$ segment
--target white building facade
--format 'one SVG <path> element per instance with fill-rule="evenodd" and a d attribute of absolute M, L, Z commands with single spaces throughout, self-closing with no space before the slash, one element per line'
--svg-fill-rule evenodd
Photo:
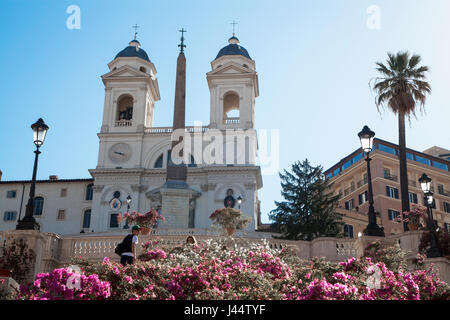
<path fill-rule="evenodd" d="M 155 105 L 160 98 L 156 69 L 137 40 L 133 40 L 108 65 L 110 71 L 101 77 L 105 87 L 105 95 L 102 124 L 98 136 L 100 141 L 97 167 L 89 171 L 93 179 L 59 180 L 54 178 L 37 183 L 36 190 L 37 204 L 36 216 L 42 231 L 65 235 L 98 232 L 115 233 L 123 229 L 123 223 L 117 223 L 117 215 L 127 211 L 127 197 L 131 198 L 130 211 L 147 212 L 152 208 L 161 209 L 161 204 L 151 193 L 165 183 L 167 162 L 176 159 L 171 154 L 173 127 L 153 127 Z M 186 126 L 184 141 L 190 142 L 184 146 L 183 152 L 188 164 L 187 184 L 196 193 L 190 202 L 188 229 L 203 229 L 211 227 L 210 215 L 214 210 L 224 207 L 224 199 L 231 194 L 235 208 L 240 208 L 252 221 L 247 231 L 251 232 L 257 229 L 260 219 L 258 191 L 262 186 L 261 170 L 257 163 L 257 137 L 255 127 L 255 99 L 259 96 L 258 79 L 255 63 L 234 35 L 211 63 L 211 71 L 206 74 L 210 92 L 210 124 L 206 126 Z M 14 229 L 18 218 L 24 216 L 30 181 L 0 181 L 0 213 L 4 216 L 0 223 L 0 230 Z M 164 230 L 164 223 L 157 227 Z M 238 204 L 238 196 L 243 201 Z"/>

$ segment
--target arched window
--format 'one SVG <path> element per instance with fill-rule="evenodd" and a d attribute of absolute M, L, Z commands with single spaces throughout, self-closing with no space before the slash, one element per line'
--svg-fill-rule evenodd
<path fill-rule="evenodd" d="M 42 197 L 35 197 L 34 200 L 34 206 L 33 215 L 36 215 L 41 216 L 43 212 L 44 198 Z"/>
<path fill-rule="evenodd" d="M 223 117 L 224 118 L 226 123 L 228 123 L 227 120 L 235 120 L 239 119 L 240 115 L 239 113 L 240 109 L 240 100 L 239 96 L 235 93 L 233 92 L 229 92 L 224 96 Z M 232 123 L 234 122 L 229 122 Z"/>
<path fill-rule="evenodd" d="M 158 158 L 155 163 L 154 168 L 162 168 L 163 166 L 163 155 L 165 154 L 161 154 Z"/>
<path fill-rule="evenodd" d="M 85 229 L 90 228 L 91 214 L 91 209 L 87 209 L 89 210 L 85 210 L 83 214 L 83 223 L 82 227 Z"/>
<path fill-rule="evenodd" d="M 141 66 L 139 70 L 142 72 L 146 73 L 146 69 L 145 68 Z"/>
<path fill-rule="evenodd" d="M 193 156 L 191 154 L 191 159 L 189 165 L 188 163 L 188 167 L 197 167 L 197 163 L 196 165 L 195 160 Z"/>
<path fill-rule="evenodd" d="M 93 199 L 93 184 L 89 184 L 86 189 L 85 201 L 86 200 L 88 200 L 89 201 Z"/>
<path fill-rule="evenodd" d="M 118 105 L 117 112 L 117 120 L 132 120 L 133 112 L 133 99 L 130 95 L 125 95 L 121 97 L 118 100 L 117 107 Z"/>

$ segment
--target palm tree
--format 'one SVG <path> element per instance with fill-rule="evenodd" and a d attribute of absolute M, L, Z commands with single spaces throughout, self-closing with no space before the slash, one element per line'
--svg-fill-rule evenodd
<path fill-rule="evenodd" d="M 401 199 L 403 212 L 410 211 L 408 189 L 408 182 L 406 152 L 405 129 L 405 115 L 410 120 L 411 115 L 416 116 L 415 112 L 419 105 L 423 112 L 426 99 L 426 95 L 431 93 L 431 85 L 426 80 L 425 73 L 429 71 L 428 66 L 418 66 L 422 58 L 418 55 L 411 55 L 406 51 L 395 54 L 388 53 L 387 65 L 380 62 L 376 63 L 377 67 L 376 69 L 382 76 L 375 79 L 373 89 L 376 93 L 375 102 L 379 112 L 381 107 L 387 106 L 394 114 L 398 115 L 399 145 L 400 173 Z M 404 230 L 407 231 L 407 224 L 404 224 Z"/>

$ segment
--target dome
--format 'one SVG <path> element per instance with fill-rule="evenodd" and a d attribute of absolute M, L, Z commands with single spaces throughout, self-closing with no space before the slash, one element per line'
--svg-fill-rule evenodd
<path fill-rule="evenodd" d="M 124 49 L 117 54 L 115 58 L 124 57 L 137 57 L 147 61 L 150 62 L 150 60 L 147 54 L 144 50 L 140 48 L 140 42 L 134 39 L 129 44 L 129 46 Z"/>
<path fill-rule="evenodd" d="M 229 45 L 221 49 L 218 54 L 216 58 L 217 59 L 223 56 L 228 55 L 241 55 L 249 59 L 252 59 L 249 55 L 247 50 L 243 47 L 239 45 L 239 40 L 237 37 L 233 36 L 228 40 L 229 44 Z"/>

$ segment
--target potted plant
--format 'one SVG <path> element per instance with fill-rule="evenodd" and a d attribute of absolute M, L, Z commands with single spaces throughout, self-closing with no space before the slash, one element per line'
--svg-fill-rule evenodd
<path fill-rule="evenodd" d="M 132 225 L 133 224 L 141 226 L 141 233 L 144 235 L 148 235 L 156 224 L 158 220 L 165 221 L 165 218 L 156 210 L 152 208 L 150 211 L 144 214 L 134 211 L 131 213 L 125 212 L 122 217 L 119 213 L 118 218 L 119 222 L 126 220 L 128 224 Z"/>
<path fill-rule="evenodd" d="M 229 236 L 233 235 L 236 229 L 243 229 L 247 227 L 251 220 L 250 217 L 243 215 L 241 211 L 231 208 L 223 208 L 215 210 L 210 216 L 210 219 L 213 220 L 213 226 L 220 227 L 225 230 Z"/>
<path fill-rule="evenodd" d="M 413 231 L 418 230 L 423 227 L 422 223 L 422 219 L 425 220 L 426 218 L 427 209 L 425 207 L 417 205 L 412 205 L 412 209 L 408 212 L 403 212 L 404 217 L 405 217 L 402 221 L 408 223 L 408 226 L 409 230 Z"/>

